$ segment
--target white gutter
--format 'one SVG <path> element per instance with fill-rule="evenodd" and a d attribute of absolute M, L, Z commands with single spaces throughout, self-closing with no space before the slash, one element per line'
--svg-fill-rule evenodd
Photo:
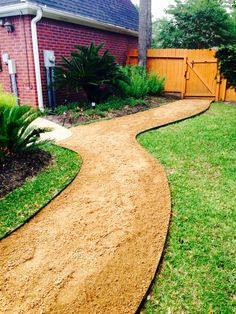
<path fill-rule="evenodd" d="M 37 28 L 37 22 L 41 20 L 43 15 L 43 13 L 42 9 L 38 7 L 36 16 L 32 19 L 31 24 L 32 40 L 33 46 L 34 62 L 35 68 L 36 82 L 37 88 L 38 104 L 40 111 L 44 111 L 43 99 L 42 88 L 41 74 L 40 70 L 39 51 L 38 45 Z"/>
<path fill-rule="evenodd" d="M 124 34 L 136 37 L 138 37 L 138 31 L 128 29 L 103 22 L 101 22 L 91 18 L 85 17 L 75 13 L 66 12 L 61 10 L 55 9 L 45 6 L 43 6 L 43 17 L 49 18 L 53 19 L 81 25 L 90 27 L 104 30 L 112 32 Z M 28 3 L 21 3 L 23 4 L 9 5 L 2 7 L 0 5 L 0 17 L 15 16 L 19 15 L 21 11 L 25 15 L 36 15 L 38 8 L 36 5 Z"/>

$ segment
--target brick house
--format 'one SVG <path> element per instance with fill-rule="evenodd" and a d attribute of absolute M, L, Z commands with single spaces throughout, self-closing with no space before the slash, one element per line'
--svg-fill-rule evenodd
<path fill-rule="evenodd" d="M 60 61 L 60 55 L 68 56 L 76 44 L 89 45 L 92 40 L 96 43 L 105 42 L 105 48 L 109 49 L 112 54 L 116 56 L 118 62 L 124 64 L 126 60 L 126 56 L 129 49 L 137 47 L 138 31 L 138 12 L 130 0 L 63 0 L 59 1 L 47 0 L 0 0 L 0 83 L 8 92 L 16 86 L 19 97 L 21 103 L 26 103 L 42 108 L 48 104 L 48 99 L 46 73 L 46 69 L 44 63 L 44 50 L 51 50 L 55 53 L 56 61 Z M 9 70 L 8 58 L 16 64 L 16 75 L 13 70 Z M 12 83 L 10 76 L 11 71 L 13 71 L 16 85 Z M 63 101 L 63 95 L 57 94 L 57 101 L 58 103 Z"/>

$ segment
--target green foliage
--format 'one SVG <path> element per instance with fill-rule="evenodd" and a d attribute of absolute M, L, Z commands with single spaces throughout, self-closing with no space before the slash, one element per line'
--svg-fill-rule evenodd
<path fill-rule="evenodd" d="M 108 99 L 107 100 L 96 105 L 95 109 L 91 109 L 91 104 L 89 107 L 88 105 L 84 107 L 84 105 L 80 103 L 71 103 L 67 105 L 58 106 L 55 111 L 57 114 L 61 115 L 65 113 L 66 111 L 71 110 L 73 113 L 73 118 L 77 118 L 82 115 L 86 116 L 99 115 L 103 116 L 105 112 L 108 112 L 114 110 L 119 110 L 123 108 L 128 105 L 129 106 L 135 106 L 139 104 L 144 104 L 145 102 L 144 100 L 140 99 L 136 99 L 131 97 L 127 98 L 122 98 L 115 96 L 113 96 Z"/>
<path fill-rule="evenodd" d="M 104 112 L 116 109 L 117 110 L 121 109 L 126 106 L 131 106 L 133 107 L 139 104 L 145 103 L 144 102 L 144 101 L 140 99 L 132 98 L 133 97 L 125 98 L 111 97 L 105 102 L 97 105 L 96 108 Z"/>
<path fill-rule="evenodd" d="M 14 95 L 10 93 L 5 92 L 0 84 L 0 111 L 2 111 L 6 108 L 9 108 L 15 106 L 17 103 L 17 97 Z"/>
<path fill-rule="evenodd" d="M 164 89 L 164 78 L 159 78 L 155 73 L 151 73 L 149 76 L 147 72 L 143 67 L 137 66 L 131 66 L 129 65 L 123 68 L 123 72 L 130 78 L 130 82 L 131 83 L 127 84 L 123 82 L 120 83 L 120 91 L 125 97 L 142 98 L 147 95 L 159 95 Z"/>
<path fill-rule="evenodd" d="M 61 115 L 68 111 L 69 110 L 77 111 L 81 111 L 81 108 L 84 107 L 83 104 L 76 102 L 71 102 L 73 103 L 69 103 L 65 105 L 60 105 L 55 108 L 55 113 L 59 115 Z"/>
<path fill-rule="evenodd" d="M 148 78 L 148 95 L 154 96 L 156 95 L 160 95 L 164 90 L 164 83 L 165 79 L 158 76 L 153 72 L 151 72 Z"/>
<path fill-rule="evenodd" d="M 228 87 L 234 87 L 236 91 L 236 45 L 228 45 L 230 46 L 225 46 L 220 48 L 217 52 L 216 54 L 216 58 L 218 58 L 220 71 L 227 80 Z"/>
<path fill-rule="evenodd" d="M 0 239 L 8 234 L 25 222 L 42 208 L 63 190 L 73 179 L 80 169 L 82 162 L 77 153 L 54 145 L 46 145 L 43 150 L 49 151 L 53 157 L 53 163 L 33 178 L 26 181 L 21 187 L 10 193 L 0 200 Z"/>
<path fill-rule="evenodd" d="M 234 0 L 219 0 L 220 5 L 221 4 L 229 10 L 231 10 L 235 8 L 236 6 L 236 1 Z"/>
<path fill-rule="evenodd" d="M 77 45 L 76 47 L 77 51 L 71 53 L 71 58 L 62 57 L 62 64 L 55 69 L 56 83 L 58 87 L 67 87 L 76 89 L 77 91 L 82 90 L 86 93 L 89 102 L 98 102 L 102 99 L 104 95 L 109 96 L 109 94 L 105 90 L 101 90 L 101 87 L 108 86 L 112 89 L 120 80 L 128 83 L 128 79 L 121 70 L 119 65 L 117 64 L 114 56 L 110 55 L 108 50 L 101 54 L 101 50 L 105 44 L 102 43 L 97 46 L 92 42 L 90 47 Z"/>
<path fill-rule="evenodd" d="M 102 117 L 106 116 L 105 115 L 104 111 L 99 110 L 101 109 L 96 108 L 92 109 L 93 108 L 85 110 L 82 114 L 81 112 L 76 115 L 73 115 L 74 117 L 78 117 L 82 115 L 83 113 L 83 115 L 88 117 L 96 115 L 98 115 Z"/>
<path fill-rule="evenodd" d="M 0 111 L 0 156 L 12 156 L 37 149 L 46 142 L 40 141 L 39 143 L 40 135 L 50 130 L 43 128 L 39 128 L 31 127 L 30 125 L 40 114 L 40 112 L 34 109 L 29 106 L 13 106 L 15 107 L 5 109 L 4 111 Z"/>
<path fill-rule="evenodd" d="M 153 46 L 155 47 L 168 48 L 182 48 L 199 49 L 217 47 L 221 45 L 234 43 L 236 40 L 236 22 L 231 13 L 227 11 L 225 7 L 222 3 L 222 1 L 214 0 L 188 0 L 184 2 L 177 0 L 175 0 L 175 4 L 168 7 L 167 11 L 168 17 L 155 21 L 153 28 L 154 39 Z"/>
<path fill-rule="evenodd" d="M 131 82 L 129 85 L 125 83 L 121 82 L 120 85 L 120 89 L 124 96 L 128 97 L 141 98 L 147 95 L 148 91 L 147 74 L 145 69 L 141 67 L 137 66 L 127 66 L 123 68 L 123 72 L 129 77 Z"/>

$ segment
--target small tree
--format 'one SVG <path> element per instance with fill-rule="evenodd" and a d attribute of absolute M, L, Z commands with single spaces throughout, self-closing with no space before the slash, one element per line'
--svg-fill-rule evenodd
<path fill-rule="evenodd" d="M 236 40 L 236 23 L 235 21 L 220 0 L 188 0 L 184 1 L 175 0 L 175 4 L 168 7 L 167 11 L 168 17 L 157 21 L 154 24 L 154 44 L 156 47 L 167 48 L 181 48 L 200 49 L 216 47 L 222 45 L 234 43 Z"/>

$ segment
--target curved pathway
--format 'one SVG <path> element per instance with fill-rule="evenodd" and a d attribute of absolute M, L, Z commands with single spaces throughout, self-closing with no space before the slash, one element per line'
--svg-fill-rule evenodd
<path fill-rule="evenodd" d="M 170 218 L 171 204 L 167 178 L 161 165 L 136 142 L 136 135 L 145 130 L 195 115 L 207 109 L 211 102 L 204 100 L 186 100 L 172 103 L 155 109 L 116 119 L 78 127 L 72 129 L 73 135 L 61 144 L 80 153 L 84 162 L 80 173 L 70 186 L 28 223 L 11 235 L 0 242 L 0 313 L 30 313 L 59 313 L 112 314 L 135 313 L 153 278 L 163 250 Z"/>

